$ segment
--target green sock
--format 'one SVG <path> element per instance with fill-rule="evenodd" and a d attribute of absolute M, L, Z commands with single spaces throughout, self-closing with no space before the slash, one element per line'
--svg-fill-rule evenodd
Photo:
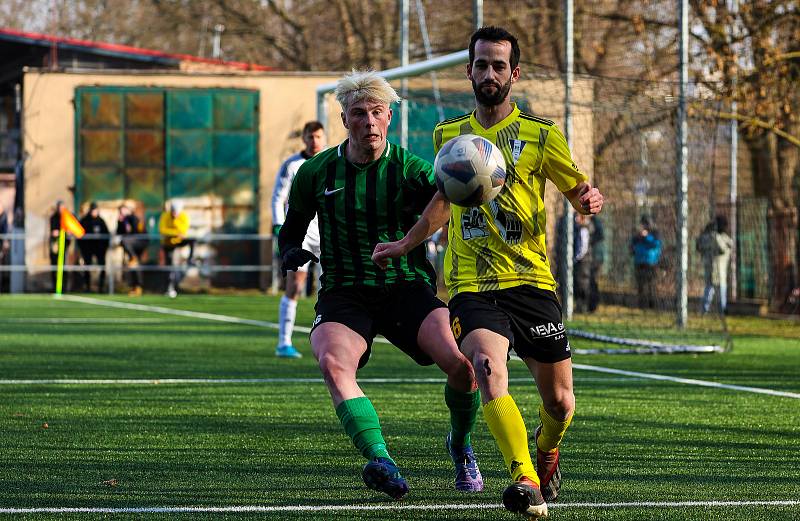
<path fill-rule="evenodd" d="M 480 406 L 480 392 L 477 390 L 470 392 L 464 392 L 458 391 L 446 384 L 444 393 L 446 404 L 450 411 L 451 423 L 451 444 L 455 446 L 465 446 L 471 444 L 471 431 L 474 426 Z"/>
<path fill-rule="evenodd" d="M 355 446 L 363 456 L 369 460 L 379 457 L 391 459 L 387 450 L 385 441 L 382 434 L 378 416 L 370 400 L 366 396 L 342 401 L 336 408 L 336 413 L 346 432 L 352 440 Z"/>

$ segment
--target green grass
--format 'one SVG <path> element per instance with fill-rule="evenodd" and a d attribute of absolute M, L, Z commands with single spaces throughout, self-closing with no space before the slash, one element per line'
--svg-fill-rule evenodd
<path fill-rule="evenodd" d="M 375 343 L 372 361 L 358 375 L 363 378 L 437 378 L 441 383 L 363 383 L 363 388 L 378 409 L 389 446 L 413 487 L 408 499 L 398 504 L 366 489 L 359 480 L 362 461 L 339 425 L 322 382 L 127 384 L 113 383 L 98 385 L 42 383 L 0 384 L 0 508 L 68 507 L 273 506 L 308 505 L 336 506 L 372 505 L 497 504 L 508 475 L 483 420 L 479 419 L 474 438 L 486 484 L 484 493 L 466 496 L 452 491 L 451 464 L 442 446 L 448 419 L 442 395 L 443 375 L 435 368 L 420 368 L 391 346 Z M 575 369 L 577 414 L 563 445 L 564 490 L 550 517 L 557 520 L 722 519 L 800 519 L 800 506 L 651 507 L 597 508 L 588 503 L 707 501 L 778 501 L 800 499 L 800 400 L 601 373 Z M 277 360 L 273 355 L 277 332 L 271 329 L 55 300 L 48 296 L 0 297 L 0 379 L 320 378 L 304 334 L 296 334 L 296 345 L 307 355 L 301 360 Z M 738 317 L 729 322 L 736 343 L 733 352 L 719 355 L 575 356 L 575 363 L 800 393 L 800 324 Z M 229 519 L 517 519 L 498 507 L 469 510 L 410 510 L 159 514 L 135 514 L 138 519 Z M 157 297 L 118 300 L 275 322 L 278 298 L 252 296 L 183 296 L 173 301 Z M 510 361 L 512 392 L 532 431 L 539 398 L 522 364 Z M 134 514 L 14 514 L 14 519 L 130 519 Z M 298 324 L 308 325 L 313 317 L 313 301 L 300 303 Z M 47 324 L 46 319 L 77 319 L 75 323 Z"/>

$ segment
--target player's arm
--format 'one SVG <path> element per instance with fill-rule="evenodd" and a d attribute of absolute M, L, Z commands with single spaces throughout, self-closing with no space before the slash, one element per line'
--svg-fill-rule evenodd
<path fill-rule="evenodd" d="M 450 204 L 438 190 L 425 208 L 417 221 L 403 238 L 398 241 L 377 244 L 372 255 L 372 260 L 382 269 L 386 270 L 391 259 L 405 255 L 428 238 L 437 230 L 447 224 L 450 217 Z"/>
<path fill-rule="evenodd" d="M 585 215 L 596 214 L 601 211 L 604 199 L 599 190 L 590 184 L 586 175 L 580 172 L 572 159 L 569 147 L 563 135 L 556 126 L 551 126 L 545 145 L 543 169 L 546 175 L 568 199 L 577 212 Z"/>
<path fill-rule="evenodd" d="M 311 202 L 314 200 L 313 189 L 314 173 L 305 169 L 301 166 L 292 183 L 289 196 L 289 206 L 278 236 L 279 253 L 281 257 L 281 270 L 285 276 L 287 271 L 294 271 L 311 260 L 318 262 L 318 258 L 312 253 L 301 248 L 309 225 L 316 212 Z"/>

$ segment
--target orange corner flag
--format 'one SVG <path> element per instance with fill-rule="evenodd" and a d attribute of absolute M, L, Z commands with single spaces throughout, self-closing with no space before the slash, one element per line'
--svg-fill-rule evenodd
<path fill-rule="evenodd" d="M 72 214 L 66 209 L 62 207 L 61 214 L 61 229 L 71 234 L 80 239 L 84 236 L 85 230 L 73 214 Z"/>

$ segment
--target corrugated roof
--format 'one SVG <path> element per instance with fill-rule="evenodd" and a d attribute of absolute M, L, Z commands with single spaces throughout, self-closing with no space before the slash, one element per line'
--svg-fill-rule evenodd
<path fill-rule="evenodd" d="M 23 31 L 7 28 L 0 28 L 0 40 L 49 47 L 55 44 L 59 48 L 146 62 L 155 62 L 170 66 L 177 66 L 182 62 L 191 62 L 222 66 L 240 70 L 266 71 L 275 69 L 271 67 L 251 63 L 205 58 L 184 54 L 169 53 L 150 49 L 146 49 L 124 45 L 62 37 L 52 35 Z"/>

